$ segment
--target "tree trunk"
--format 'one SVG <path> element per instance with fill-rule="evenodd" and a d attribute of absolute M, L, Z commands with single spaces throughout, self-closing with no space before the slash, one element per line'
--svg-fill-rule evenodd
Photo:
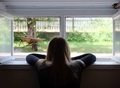
<path fill-rule="evenodd" d="M 27 25 L 28 29 L 27 33 L 27 37 L 32 38 L 36 38 L 36 19 L 34 18 L 27 18 Z"/>

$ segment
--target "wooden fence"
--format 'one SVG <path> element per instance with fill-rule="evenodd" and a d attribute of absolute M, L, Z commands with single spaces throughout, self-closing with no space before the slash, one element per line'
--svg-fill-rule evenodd
<path fill-rule="evenodd" d="M 89 30 L 88 29 L 92 30 L 90 29 L 94 30 L 95 29 L 91 24 L 90 26 L 91 20 L 66 20 L 66 30 L 69 31 L 73 31 L 73 29 L 80 30 L 78 31 L 87 30 L 85 29 Z M 46 30 L 55 31 L 59 31 L 60 27 L 60 21 L 59 20 L 54 22 L 42 21 L 37 21 L 36 24 L 36 30 L 39 31 L 48 31 Z M 14 21 L 14 25 L 13 28 L 14 26 L 14 31 L 17 32 L 27 31 L 27 25 L 26 21 L 22 22 L 19 22 L 21 23 L 15 22 Z"/>

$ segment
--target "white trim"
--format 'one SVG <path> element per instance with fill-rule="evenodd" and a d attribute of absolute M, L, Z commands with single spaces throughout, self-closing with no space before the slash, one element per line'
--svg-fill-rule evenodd
<path fill-rule="evenodd" d="M 114 56 L 115 54 L 115 20 L 113 18 L 113 43 L 112 52 Z"/>
<path fill-rule="evenodd" d="M 13 20 L 11 20 L 11 56 L 13 56 L 14 50 L 14 38 L 13 25 Z"/>
<path fill-rule="evenodd" d="M 16 59 L 12 56 L 7 56 L 9 57 L 4 57 L 0 59 L 0 66 L 4 64 L 4 63 L 8 63 L 10 61 Z"/>
<path fill-rule="evenodd" d="M 112 58 L 110 58 L 120 64 L 120 57 L 116 56 L 112 56 Z"/>
<path fill-rule="evenodd" d="M 9 13 L 16 17 L 32 17 L 47 16 L 67 16 L 67 15 L 71 16 L 75 16 L 88 17 L 110 17 L 111 15 L 111 18 L 116 11 L 114 10 L 88 10 L 90 9 L 85 10 L 81 9 L 83 10 L 77 9 L 9 9 L 8 12 Z"/>
<path fill-rule="evenodd" d="M 114 20 L 120 18 L 120 10 L 119 10 L 112 16 Z"/>
<path fill-rule="evenodd" d="M 9 19 L 13 19 L 13 17 L 10 13 L 9 15 L 8 13 L 1 10 L 0 11 L 0 15 Z"/>
<path fill-rule="evenodd" d="M 64 16 L 61 16 L 60 19 L 60 36 L 64 38 L 66 38 L 66 20 Z"/>

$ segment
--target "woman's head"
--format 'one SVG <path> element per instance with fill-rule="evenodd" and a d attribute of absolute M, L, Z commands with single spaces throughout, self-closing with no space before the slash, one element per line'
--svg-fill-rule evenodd
<path fill-rule="evenodd" d="M 50 78 L 51 76 L 50 80 L 53 80 L 50 82 L 53 82 L 53 85 L 57 86 L 66 85 L 71 83 L 75 81 L 77 77 L 74 72 L 71 68 L 68 63 L 70 62 L 70 50 L 69 46 L 67 42 L 64 38 L 60 37 L 54 37 L 50 42 L 48 46 L 47 54 L 46 59 L 46 64 L 47 62 L 51 62 L 51 64 L 50 64 L 52 71 L 51 69 L 51 74 Z"/>
<path fill-rule="evenodd" d="M 54 63 L 60 62 L 64 63 L 65 62 L 66 64 L 66 61 L 70 61 L 70 50 L 69 46 L 67 42 L 64 38 L 60 37 L 54 37 L 50 42 L 48 46 L 47 55 L 47 60 L 54 62 L 52 63 L 56 62 Z"/>

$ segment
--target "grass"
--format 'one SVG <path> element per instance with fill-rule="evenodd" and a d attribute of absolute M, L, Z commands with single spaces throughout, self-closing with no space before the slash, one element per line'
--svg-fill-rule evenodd
<path fill-rule="evenodd" d="M 71 50 L 71 52 L 84 53 L 112 53 L 112 42 L 76 42 L 72 41 L 74 42 L 68 42 L 70 46 Z M 31 45 L 27 46 L 25 45 L 29 45 L 25 42 L 21 42 L 21 43 L 17 41 L 14 42 L 14 46 L 15 50 L 17 48 L 21 48 L 25 51 L 23 52 L 33 52 L 35 51 L 31 49 Z M 38 51 L 36 52 L 46 52 L 46 51 L 49 41 L 42 41 L 38 43 Z"/>
<path fill-rule="evenodd" d="M 112 42 L 81 42 L 83 43 L 79 42 L 69 42 L 71 49 L 72 52 L 83 53 L 112 53 Z"/>

